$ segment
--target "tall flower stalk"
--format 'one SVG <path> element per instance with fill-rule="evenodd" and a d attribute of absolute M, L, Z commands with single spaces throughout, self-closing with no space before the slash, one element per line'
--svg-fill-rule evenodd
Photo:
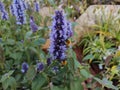
<path fill-rule="evenodd" d="M 39 12 L 40 11 L 40 7 L 39 2 L 35 1 L 34 4 L 34 10 L 35 12 Z"/>
<path fill-rule="evenodd" d="M 25 24 L 26 22 L 25 7 L 24 9 L 23 1 L 21 0 L 13 0 L 12 6 L 13 4 L 13 10 L 11 10 L 13 14 L 14 16 L 15 14 L 16 20 L 16 24 L 21 25 Z"/>
<path fill-rule="evenodd" d="M 5 7 L 3 3 L 1 2 L 0 1 L 0 6 L 1 18 L 3 20 L 8 20 L 9 17 L 7 11 L 6 12 Z"/>
<path fill-rule="evenodd" d="M 67 49 L 66 40 L 68 40 L 68 38 L 72 36 L 72 31 L 70 25 L 66 19 L 65 15 L 64 15 L 63 11 L 55 11 L 55 15 L 53 17 L 52 28 L 51 26 L 50 40 L 50 42 L 51 40 L 49 49 L 50 55 L 54 61 L 56 59 L 60 61 L 64 61 L 66 58 L 66 51 Z"/>
<path fill-rule="evenodd" d="M 35 24 L 33 16 L 31 16 L 30 19 L 30 27 L 32 31 L 32 32 L 36 32 L 38 30 L 38 26 Z"/>

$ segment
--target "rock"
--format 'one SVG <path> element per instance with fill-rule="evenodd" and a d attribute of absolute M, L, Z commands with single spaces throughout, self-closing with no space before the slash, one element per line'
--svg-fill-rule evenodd
<path fill-rule="evenodd" d="M 51 7 L 44 7 L 40 9 L 40 15 L 44 18 L 47 16 L 51 17 L 54 13 L 54 9 Z"/>
<path fill-rule="evenodd" d="M 76 21 L 77 24 L 74 29 L 75 33 L 75 34 L 73 38 L 75 42 L 73 43 L 75 44 L 79 42 L 85 33 L 90 32 L 88 31 L 92 31 L 95 29 L 91 27 L 94 26 L 96 23 L 97 25 L 98 20 L 100 23 L 102 22 L 101 19 L 103 16 L 103 14 L 106 20 L 109 18 L 110 14 L 115 18 L 113 19 L 117 19 L 120 18 L 120 14 L 119 16 L 118 13 L 120 9 L 120 5 L 91 5 L 93 6 L 89 6 L 88 8 Z"/>
<path fill-rule="evenodd" d="M 51 25 L 51 17 L 54 13 L 54 9 L 51 7 L 44 7 L 42 8 L 41 8 L 39 13 L 40 13 L 41 18 L 42 16 L 42 23 L 41 21 L 40 26 L 44 26 L 44 22 L 47 22 L 46 23 L 46 25 L 49 26 Z M 46 21 L 45 21 L 45 20 L 46 20 Z"/>
<path fill-rule="evenodd" d="M 113 0 L 116 2 L 120 2 L 120 0 Z"/>

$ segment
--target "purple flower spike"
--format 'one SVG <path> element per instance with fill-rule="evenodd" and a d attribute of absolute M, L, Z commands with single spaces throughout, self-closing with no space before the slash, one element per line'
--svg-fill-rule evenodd
<path fill-rule="evenodd" d="M 12 6 L 13 10 L 11 10 L 15 12 L 13 12 L 13 16 L 14 14 L 16 18 L 16 24 L 21 25 L 26 24 L 26 18 L 25 11 L 24 7 L 23 2 L 22 0 L 13 0 Z"/>
<path fill-rule="evenodd" d="M 39 2 L 35 1 L 34 4 L 34 11 L 39 12 L 40 11 L 40 7 Z"/>
<path fill-rule="evenodd" d="M 13 5 L 10 5 L 9 9 L 10 7 L 10 12 L 14 17 L 14 9 Z"/>
<path fill-rule="evenodd" d="M 2 20 L 8 20 L 9 18 L 8 13 L 5 11 L 3 11 L 1 16 Z"/>
<path fill-rule="evenodd" d="M 42 63 L 37 63 L 37 67 L 36 68 L 37 72 L 39 72 L 43 70 L 44 68 L 44 64 Z"/>
<path fill-rule="evenodd" d="M 53 20 L 51 28 L 50 39 L 50 44 L 49 51 L 51 56 L 53 60 L 57 59 L 57 60 L 61 61 L 65 60 L 66 56 L 66 52 L 67 48 L 66 41 L 67 40 L 73 35 L 72 26 L 71 28 L 71 23 L 67 21 L 65 16 L 63 12 L 64 11 L 55 11 L 55 15 L 53 16 Z"/>
<path fill-rule="evenodd" d="M 30 27 L 32 31 L 32 32 L 36 32 L 38 30 L 38 26 L 35 24 L 34 19 L 31 15 L 30 20 Z"/>
<path fill-rule="evenodd" d="M 24 0 L 22 0 L 23 6 L 25 10 L 28 9 L 28 3 Z"/>
<path fill-rule="evenodd" d="M 5 7 L 3 3 L 1 1 L 0 4 L 0 12 L 3 12 L 5 9 Z"/>
<path fill-rule="evenodd" d="M 6 12 L 4 4 L 1 2 L 0 1 L 0 6 L 1 18 L 3 20 L 8 20 L 9 17 L 7 12 Z"/>
<path fill-rule="evenodd" d="M 29 66 L 25 61 L 23 64 L 22 62 L 22 67 L 21 71 L 22 73 L 26 73 L 29 67 Z"/>
<path fill-rule="evenodd" d="M 50 36 L 50 42 L 51 40 L 50 44 L 49 51 L 52 58 L 54 61 L 56 59 L 60 61 L 64 60 L 66 57 L 66 52 L 67 48 L 66 44 L 67 34 L 67 24 L 65 16 L 63 13 L 63 11 L 55 11 L 55 15 L 53 16 L 53 20 Z"/>

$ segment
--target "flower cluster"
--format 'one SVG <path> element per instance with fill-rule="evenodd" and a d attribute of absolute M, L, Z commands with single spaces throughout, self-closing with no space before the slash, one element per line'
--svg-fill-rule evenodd
<path fill-rule="evenodd" d="M 39 2 L 35 1 L 34 4 L 34 11 L 39 12 L 40 11 L 40 7 Z"/>
<path fill-rule="evenodd" d="M 67 41 L 70 36 L 71 38 L 73 31 L 72 33 L 71 25 L 66 19 L 65 15 L 64 15 L 63 11 L 55 11 L 55 15 L 53 17 L 53 21 L 51 29 L 50 38 L 50 42 L 51 40 L 50 44 L 49 51 L 52 58 L 54 60 L 56 59 L 60 61 L 64 61 L 66 57 L 66 49 L 67 51 L 66 39 Z"/>
<path fill-rule="evenodd" d="M 39 72 L 42 71 L 44 68 L 44 64 L 42 63 L 37 63 L 36 69 L 38 73 Z"/>
<path fill-rule="evenodd" d="M 3 20 L 8 20 L 9 17 L 7 12 L 6 12 L 4 4 L 1 2 L 0 1 L 0 6 L 1 18 Z"/>
<path fill-rule="evenodd" d="M 29 65 L 25 62 L 23 63 L 22 64 L 21 71 L 22 73 L 26 73 L 28 71 L 29 67 Z M 41 72 L 44 68 L 44 64 L 40 62 L 38 63 L 37 63 L 36 67 L 36 71 L 39 72 Z"/>
<path fill-rule="evenodd" d="M 11 9 L 12 14 L 15 15 L 17 23 L 16 21 L 16 24 L 21 25 L 26 23 L 25 9 L 24 5 L 22 0 L 13 0 L 13 2 L 10 9 Z"/>
<path fill-rule="evenodd" d="M 30 19 L 30 27 L 32 31 L 32 32 L 36 32 L 38 30 L 38 26 L 35 24 L 33 16 L 31 16 Z"/>
<path fill-rule="evenodd" d="M 22 73 L 26 73 L 29 67 L 29 66 L 25 61 L 23 64 L 22 62 L 22 67 L 21 71 Z"/>

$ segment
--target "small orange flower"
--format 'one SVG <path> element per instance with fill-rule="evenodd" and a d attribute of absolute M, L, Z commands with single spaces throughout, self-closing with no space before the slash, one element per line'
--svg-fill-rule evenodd
<path fill-rule="evenodd" d="M 67 61 L 62 61 L 61 64 L 63 66 L 65 66 L 67 63 Z"/>
<path fill-rule="evenodd" d="M 70 46 L 71 42 L 70 40 L 66 40 L 66 45 L 69 46 Z"/>

